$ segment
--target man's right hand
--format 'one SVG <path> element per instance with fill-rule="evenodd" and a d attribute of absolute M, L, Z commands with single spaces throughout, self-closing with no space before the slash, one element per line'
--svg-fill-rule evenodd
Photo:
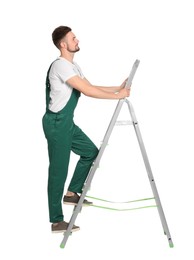
<path fill-rule="evenodd" d="M 122 99 L 130 96 L 130 88 L 128 89 L 124 88 L 120 90 L 117 95 L 119 99 Z"/>

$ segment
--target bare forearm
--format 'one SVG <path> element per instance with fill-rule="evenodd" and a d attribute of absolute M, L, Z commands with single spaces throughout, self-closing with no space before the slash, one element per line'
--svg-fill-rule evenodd
<path fill-rule="evenodd" d="M 119 92 L 121 89 L 121 87 L 116 86 L 118 87 L 110 87 L 98 86 L 94 86 L 106 92 L 113 92 L 111 93 Z"/>
<path fill-rule="evenodd" d="M 92 86 L 92 88 L 86 93 L 84 94 L 90 97 L 92 97 L 102 99 L 117 99 L 119 98 L 117 94 L 114 94 L 119 91 L 115 89 L 114 92 L 112 88 L 112 90 L 106 90 L 110 88 L 108 87 L 102 87 L 96 86 Z"/>
<path fill-rule="evenodd" d="M 111 87 L 104 86 L 100 86 L 92 85 L 95 87 L 106 92 L 113 92 L 111 93 L 119 92 L 120 91 L 122 87 L 120 86 L 109 86 Z M 85 77 L 84 79 L 87 83 L 91 84 Z"/>

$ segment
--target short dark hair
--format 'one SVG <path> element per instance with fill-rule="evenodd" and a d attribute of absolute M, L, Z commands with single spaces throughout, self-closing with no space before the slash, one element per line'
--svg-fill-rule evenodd
<path fill-rule="evenodd" d="M 53 42 L 58 49 L 60 49 L 60 42 L 66 35 L 66 34 L 72 30 L 70 27 L 66 26 L 60 26 L 58 27 L 54 30 L 52 34 L 52 38 Z"/>

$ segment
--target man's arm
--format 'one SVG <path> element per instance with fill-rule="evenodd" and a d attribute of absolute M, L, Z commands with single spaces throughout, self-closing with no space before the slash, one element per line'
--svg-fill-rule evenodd
<path fill-rule="evenodd" d="M 118 92 L 123 88 L 125 87 L 127 79 L 120 85 L 122 86 L 109 86 L 111 87 L 103 86 L 94 86 L 104 91 L 109 92 L 114 92 L 112 93 Z M 91 84 L 86 78 L 82 79 L 84 80 L 90 84 Z"/>
<path fill-rule="evenodd" d="M 87 79 L 83 79 L 78 76 L 74 76 L 67 80 L 67 83 L 74 88 L 81 92 L 85 95 L 90 97 L 104 99 L 121 99 L 129 96 L 130 94 L 130 90 L 124 88 L 124 81 L 123 84 L 121 86 L 115 87 L 100 87 L 92 85 Z M 119 92 L 117 93 L 114 92 Z"/>

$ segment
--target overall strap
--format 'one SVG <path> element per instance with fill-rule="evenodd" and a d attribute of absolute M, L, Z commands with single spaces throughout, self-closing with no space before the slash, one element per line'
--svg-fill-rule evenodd
<path fill-rule="evenodd" d="M 49 73 L 52 66 L 55 61 L 53 62 L 52 62 L 47 72 L 46 81 L 46 110 L 47 112 L 49 108 L 50 96 L 50 88 Z"/>

